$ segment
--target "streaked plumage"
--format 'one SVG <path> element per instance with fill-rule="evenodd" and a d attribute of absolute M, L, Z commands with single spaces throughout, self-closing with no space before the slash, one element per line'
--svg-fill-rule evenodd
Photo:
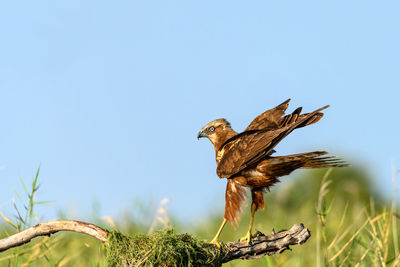
<path fill-rule="evenodd" d="M 286 175 L 299 168 L 313 168 L 342 167 L 347 166 L 343 161 L 331 156 L 325 156 L 327 151 L 318 151 L 285 156 L 273 157 L 274 148 L 280 141 L 294 130 L 318 122 L 324 115 L 320 112 L 330 106 L 325 106 L 310 113 L 301 114 L 302 107 L 298 108 L 288 115 L 284 115 L 290 99 L 272 109 L 268 110 L 256 117 L 242 133 L 235 132 L 228 121 L 224 119 L 218 119 L 209 123 L 199 132 L 198 137 L 207 137 L 214 145 L 217 167 L 217 175 L 221 178 L 228 178 L 226 193 L 226 199 L 224 221 L 213 243 L 215 243 L 226 221 L 233 223 L 237 221 L 246 193 L 243 187 L 247 187 L 251 190 L 252 198 L 252 222 L 255 211 L 264 208 L 263 192 L 279 181 L 279 177 Z M 246 239 L 250 240 L 251 225 Z"/>

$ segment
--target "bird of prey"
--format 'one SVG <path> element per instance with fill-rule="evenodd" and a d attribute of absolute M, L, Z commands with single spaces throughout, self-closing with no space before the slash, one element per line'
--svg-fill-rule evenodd
<path fill-rule="evenodd" d="M 249 188 L 252 196 L 250 225 L 247 234 L 241 240 L 251 242 L 254 216 L 256 211 L 264 208 L 263 193 L 279 181 L 279 177 L 286 175 L 299 168 L 315 168 L 342 167 L 349 166 L 341 160 L 332 156 L 326 156 L 327 151 L 318 151 L 282 156 L 270 156 L 275 152 L 274 148 L 278 143 L 295 129 L 300 128 L 318 122 L 324 115 L 321 111 L 329 107 L 328 105 L 309 113 L 301 113 L 302 107 L 297 108 L 291 114 L 285 115 L 290 98 L 281 104 L 257 116 L 242 133 L 238 133 L 232 129 L 230 123 L 224 119 L 217 119 L 205 125 L 198 134 L 198 139 L 204 137 L 208 138 L 214 146 L 217 166 L 217 175 L 221 178 L 227 178 L 227 184 L 225 196 L 225 212 L 223 221 L 216 235 L 210 243 L 219 246 L 218 239 L 227 221 L 238 224 L 238 217 L 241 210 L 241 206 L 245 200 L 246 192 L 243 187 Z"/>

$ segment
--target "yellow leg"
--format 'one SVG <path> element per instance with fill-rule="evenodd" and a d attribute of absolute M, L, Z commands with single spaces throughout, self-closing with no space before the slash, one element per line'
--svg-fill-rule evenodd
<path fill-rule="evenodd" d="M 213 240 L 209 242 L 209 244 L 213 244 L 217 246 L 218 247 L 220 247 L 220 245 L 218 241 L 218 239 L 227 221 L 228 220 L 224 218 L 222 223 L 217 233 L 213 239 Z"/>
<path fill-rule="evenodd" d="M 252 229 L 254 218 L 255 213 L 256 209 L 256 205 L 253 203 L 252 202 L 251 209 L 251 215 L 249 229 L 245 237 L 241 238 L 240 241 L 246 241 L 246 239 L 249 244 L 251 242 L 252 234 L 251 235 Z"/>

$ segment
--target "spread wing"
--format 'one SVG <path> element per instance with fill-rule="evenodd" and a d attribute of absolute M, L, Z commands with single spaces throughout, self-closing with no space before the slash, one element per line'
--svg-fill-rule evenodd
<path fill-rule="evenodd" d="M 289 99 L 272 109 L 266 111 L 255 118 L 244 131 L 259 130 L 273 130 L 281 128 L 294 123 L 301 120 L 304 122 L 296 127 L 297 128 L 303 127 L 317 122 L 323 117 L 324 113 L 317 113 L 315 114 L 307 120 L 303 120 L 309 115 L 309 113 L 301 114 L 302 106 L 293 111 L 292 113 L 285 116 L 284 115 L 290 101 Z"/>
<path fill-rule="evenodd" d="M 222 178 L 225 177 L 230 177 L 244 169 L 257 163 L 261 160 L 270 155 L 274 147 L 285 137 L 296 128 L 307 122 L 322 110 L 330 106 L 326 106 L 308 114 L 301 119 L 287 125 L 281 128 L 272 131 L 270 130 L 264 130 L 245 132 L 233 141 L 226 144 L 219 149 L 221 157 L 217 167 L 217 175 Z"/>
<path fill-rule="evenodd" d="M 287 108 L 290 101 L 290 99 L 286 100 L 286 101 L 272 109 L 268 110 L 261 114 L 256 117 L 245 130 L 245 131 L 254 130 L 258 130 L 262 129 L 271 128 L 273 129 L 278 128 L 281 122 L 283 116 Z"/>

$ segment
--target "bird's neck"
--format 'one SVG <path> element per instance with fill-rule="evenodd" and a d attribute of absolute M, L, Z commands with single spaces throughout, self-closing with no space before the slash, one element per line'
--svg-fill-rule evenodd
<path fill-rule="evenodd" d="M 216 154 L 217 153 L 220 147 L 229 139 L 238 134 L 237 132 L 230 128 L 226 128 L 222 131 L 217 133 L 218 134 L 213 135 L 213 136 L 212 140 L 210 137 L 210 141 L 213 143 Z"/>

